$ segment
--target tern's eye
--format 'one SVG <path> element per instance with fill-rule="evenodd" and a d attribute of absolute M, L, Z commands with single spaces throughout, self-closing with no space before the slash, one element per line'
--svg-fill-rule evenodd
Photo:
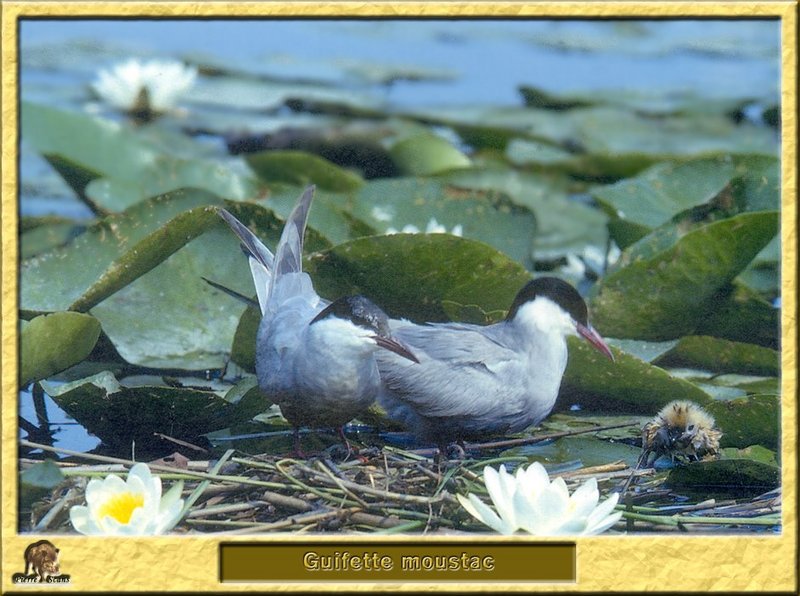
<path fill-rule="evenodd" d="M 687 430 L 690 431 L 694 430 L 695 426 L 694 424 L 691 424 L 687 426 Z"/>

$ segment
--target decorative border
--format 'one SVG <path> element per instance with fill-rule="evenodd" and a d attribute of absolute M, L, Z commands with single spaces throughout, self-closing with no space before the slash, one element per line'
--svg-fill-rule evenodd
<path fill-rule="evenodd" d="M 500 585 L 354 584 L 218 584 L 218 555 L 221 538 L 179 537 L 141 539 L 54 537 L 61 549 L 62 568 L 71 573 L 70 591 L 220 591 L 233 592 L 259 590 L 301 591 L 417 591 L 436 588 L 446 592 L 526 591 L 776 591 L 797 592 L 797 405 L 796 401 L 797 215 L 797 93 L 797 4 L 792 1 L 778 2 L 557 2 L 543 3 L 485 2 L 407 2 L 401 3 L 329 2 L 227 3 L 177 2 L 161 3 L 87 2 L 63 3 L 3 2 L 2 10 L 2 225 L 0 229 L 2 264 L 2 414 L 2 466 L 0 536 L 2 540 L 2 574 L 0 591 L 40 590 L 49 586 L 13 586 L 10 573 L 21 565 L 24 548 L 38 536 L 17 534 L 17 331 L 18 217 L 17 198 L 18 88 L 18 20 L 22 18 L 142 17 L 149 18 L 209 18 L 220 17 L 281 18 L 538 18 L 561 17 L 596 18 L 632 17 L 653 19 L 686 18 L 772 18 L 781 20 L 782 58 L 782 304 L 782 452 L 783 532 L 775 536 L 604 536 L 578 539 L 578 584 L 504 584 Z M 345 548 L 347 542 L 372 540 L 363 536 L 319 536 L 319 543 L 335 542 Z M 471 545 L 487 548 L 501 539 L 469 537 Z M 419 536 L 374 539 L 376 543 L 419 541 Z M 425 537 L 426 542 L 453 541 L 451 537 Z M 279 534 L 279 541 L 294 540 L 291 535 Z M 501 542 L 526 541 L 516 536 Z M 269 542 L 272 537 L 263 535 L 257 541 Z M 297 541 L 308 541 L 308 536 L 297 537 Z"/>

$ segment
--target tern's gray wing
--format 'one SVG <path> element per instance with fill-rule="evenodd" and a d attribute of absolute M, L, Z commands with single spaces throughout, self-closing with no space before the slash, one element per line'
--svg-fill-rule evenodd
<path fill-rule="evenodd" d="M 311 185 L 305 189 L 294 208 L 286 220 L 280 240 L 276 251 L 274 272 L 276 276 L 302 271 L 302 253 L 305 231 L 308 215 L 316 186 Z"/>
<path fill-rule="evenodd" d="M 224 209 L 219 209 L 219 214 L 228 224 L 240 240 L 249 258 L 249 264 L 257 295 L 262 315 L 265 311 L 267 298 L 271 281 L 274 259 L 273 255 L 259 239 L 231 213 Z"/>
<path fill-rule="evenodd" d="M 523 391 L 518 387 L 509 387 L 508 380 L 522 375 L 523 364 L 514 350 L 506 345 L 502 324 L 489 327 L 466 325 L 401 325 L 393 326 L 393 336 L 409 346 L 419 360 L 419 364 L 406 361 L 385 350 L 377 351 L 376 357 L 384 386 L 390 396 L 407 404 L 420 416 L 432 418 L 469 418 L 479 423 L 482 418 L 503 418 L 505 410 L 512 411 L 520 407 Z"/>

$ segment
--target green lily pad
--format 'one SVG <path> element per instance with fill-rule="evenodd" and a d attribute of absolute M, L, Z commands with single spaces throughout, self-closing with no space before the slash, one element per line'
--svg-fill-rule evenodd
<path fill-rule="evenodd" d="M 85 359 L 91 352 L 100 336 L 101 328 L 99 321 L 90 315 L 72 312 L 59 312 L 36 317 L 29 321 L 21 321 L 19 376 L 20 386 L 25 386 L 32 381 L 43 379 L 62 371 Z"/>
<path fill-rule="evenodd" d="M 336 192 L 344 192 L 356 190 L 364 183 L 363 179 L 356 174 L 343 169 L 323 158 L 312 154 L 300 151 L 265 151 L 248 155 L 246 161 L 257 175 L 264 181 L 291 185 L 304 186 L 310 183 L 315 184 L 321 188 Z"/>
<path fill-rule="evenodd" d="M 564 432 L 590 429 L 594 427 L 612 426 L 618 424 L 624 424 L 627 426 L 594 432 L 592 436 L 604 439 L 620 440 L 625 439 L 639 439 L 641 435 L 641 428 L 651 417 L 623 415 L 589 415 L 569 412 L 571 413 L 558 413 L 547 417 L 540 425 L 542 429 L 548 432 Z"/>
<path fill-rule="evenodd" d="M 186 94 L 186 100 L 188 104 L 258 113 L 275 112 L 293 100 L 309 106 L 340 106 L 345 109 L 357 112 L 363 111 L 376 112 L 381 108 L 381 100 L 374 96 L 356 92 L 351 88 L 345 89 L 319 83 L 289 82 L 259 79 L 254 77 L 220 76 L 200 79 L 197 85 Z M 243 120 L 247 114 L 242 114 Z"/>
<path fill-rule="evenodd" d="M 769 377 L 765 378 L 755 377 L 749 377 L 748 380 L 736 380 L 735 386 L 743 390 L 748 394 L 779 394 L 781 390 L 780 377 Z M 725 375 L 717 378 L 717 382 L 724 383 L 735 382 L 731 377 L 740 377 L 737 375 Z"/>
<path fill-rule="evenodd" d="M 680 399 L 693 401 L 701 405 L 709 404 L 712 400 L 708 394 L 691 382 L 675 377 L 662 369 L 612 347 L 615 357 L 614 363 L 580 338 L 569 337 L 568 341 L 569 357 L 556 406 L 557 410 L 565 410 L 576 404 L 580 405 L 583 411 L 594 412 L 613 412 L 652 415 L 672 400 Z"/>
<path fill-rule="evenodd" d="M 156 367 L 185 368 L 192 371 L 221 367 L 225 361 L 244 305 L 221 295 L 201 279 L 207 277 L 246 295 L 253 294 L 251 275 L 236 238 L 215 211 L 215 207 L 224 206 L 274 247 L 284 224 L 271 212 L 255 204 L 223 201 L 203 191 L 177 191 L 134 206 L 124 213 L 108 216 L 70 244 L 30 260 L 22 267 L 21 284 L 22 309 L 33 311 L 91 308 L 121 356 L 130 363 Z M 328 244 L 310 229 L 307 235 L 309 249 L 325 248 Z"/>
<path fill-rule="evenodd" d="M 687 336 L 680 339 L 675 347 L 655 360 L 655 364 L 662 366 L 695 367 L 719 373 L 730 372 L 768 376 L 780 374 L 780 353 L 764 347 L 705 336 Z"/>
<path fill-rule="evenodd" d="M 350 205 L 350 195 L 346 195 L 316 190 L 307 225 L 318 232 L 333 245 L 339 244 L 357 237 L 376 234 L 376 230 L 372 228 L 365 222 L 356 217 L 349 211 Z M 282 218 L 288 217 L 297 202 L 297 197 L 302 193 L 303 189 L 299 187 L 287 187 L 271 194 L 266 205 Z"/>
<path fill-rule="evenodd" d="M 530 256 L 536 233 L 536 220 L 530 210 L 513 202 L 508 196 L 496 190 L 475 190 L 424 178 L 395 178 L 369 181 L 351 200 L 350 214 L 373 229 L 380 232 L 401 231 L 407 225 L 412 225 L 423 233 L 434 221 L 449 232 L 460 229 L 462 236 L 488 243 L 523 264 L 530 263 Z"/>
<path fill-rule="evenodd" d="M 52 490 L 64 481 L 65 477 L 59 466 L 53 461 L 48 459 L 40 463 L 35 464 L 23 471 L 20 475 L 20 483 L 26 487 L 33 488 Z"/>
<path fill-rule="evenodd" d="M 85 225 L 66 218 L 48 216 L 37 218 L 25 218 L 20 227 L 20 259 L 23 260 L 65 244 L 82 233 L 86 229 Z"/>
<path fill-rule="evenodd" d="M 694 332 L 707 314 L 716 293 L 730 282 L 774 236 L 778 229 L 779 219 L 777 212 L 757 212 L 742 214 L 693 229 L 683 234 L 679 227 L 668 227 L 660 237 L 658 230 L 627 250 L 618 264 L 619 268 L 606 276 L 594 287 L 591 302 L 594 323 L 601 332 L 616 337 L 658 340 L 667 340 Z"/>
<path fill-rule="evenodd" d="M 258 197 L 261 192 L 255 182 L 239 175 L 217 162 L 196 159 L 190 160 L 182 159 L 163 153 L 144 136 L 118 123 L 86 115 L 23 102 L 21 112 L 21 133 L 26 142 L 45 157 L 79 196 L 88 200 L 94 209 L 101 212 L 121 211 L 137 201 L 168 191 L 187 186 L 199 187 L 232 199 L 239 200 Z M 88 188 L 90 182 L 105 178 Z"/>
<path fill-rule="evenodd" d="M 262 317 L 259 307 L 255 306 L 249 306 L 243 313 L 239 321 L 233 340 L 231 351 L 231 360 L 248 372 L 255 372 L 256 356 L 256 340 L 258 327 Z"/>
<path fill-rule="evenodd" d="M 483 128 L 504 131 L 513 137 L 548 143 L 591 157 L 596 171 L 591 175 L 631 175 L 655 162 L 693 155 L 724 152 L 777 154 L 779 145 L 777 137 L 768 128 L 747 123 L 736 124 L 724 113 L 705 113 L 695 112 L 654 118 L 622 106 L 592 106 L 564 111 L 558 111 L 525 107 L 480 107 L 427 109 L 408 113 L 406 117 L 448 126 L 460 133 L 460 127 L 479 124 Z"/>
<path fill-rule="evenodd" d="M 663 224 L 679 213 L 694 206 L 707 203 L 716 197 L 734 178 L 741 177 L 736 190 L 740 210 L 760 211 L 778 209 L 779 184 L 779 162 L 775 157 L 764 155 L 748 155 L 740 156 L 723 155 L 680 162 L 673 162 L 657 164 L 633 178 L 629 178 L 612 185 L 593 189 L 592 194 L 611 216 L 619 220 L 612 231 L 624 224 L 628 226 L 625 231 L 636 229 L 639 235 L 626 234 L 622 237 L 614 236 L 618 243 L 623 248 L 647 234 L 650 230 Z"/>
<path fill-rule="evenodd" d="M 97 375 L 62 385 L 54 385 L 42 382 L 43 388 L 61 408 L 111 448 L 129 450 L 131 443 L 135 441 L 137 449 L 145 449 L 158 442 L 153 433 L 161 433 L 184 441 L 197 442 L 202 434 L 224 427 L 230 420 L 237 421 L 251 417 L 255 409 L 251 399 L 246 399 L 249 391 L 236 403 L 232 403 L 214 390 L 150 385 L 127 386 L 106 371 Z M 262 410 L 268 407 L 268 403 L 262 402 Z"/>
<path fill-rule="evenodd" d="M 123 279 L 127 283 L 153 267 L 202 231 L 188 225 L 177 234 L 165 234 L 157 240 L 170 242 L 170 247 L 158 248 L 156 242 L 148 242 L 149 253 L 155 246 L 157 254 L 149 257 L 145 262 L 138 258 L 137 246 L 169 220 L 195 207 L 223 204 L 217 197 L 204 191 L 180 190 L 133 207 L 124 213 L 107 217 L 90 226 L 86 232 L 67 245 L 50 251 L 27 261 L 21 269 L 21 308 L 36 311 L 66 310 L 76 303 L 87 302 L 81 299 L 90 288 L 104 285 L 104 278 L 111 267 L 118 275 L 110 280 Z M 205 216 L 199 216 L 207 226 L 218 218 L 211 211 Z M 133 261 L 137 261 L 137 271 L 128 273 Z"/>
<path fill-rule="evenodd" d="M 465 304 L 476 304 L 485 311 L 507 309 L 518 291 L 531 277 L 521 265 L 484 243 L 448 235 L 397 234 L 362 238 L 339 245 L 310 257 L 307 266 L 318 292 L 329 300 L 349 294 L 361 293 L 378 303 L 391 317 L 405 317 L 418 322 L 450 320 L 441 302 L 447 300 Z"/>
<path fill-rule="evenodd" d="M 690 464 L 673 468 L 668 475 L 667 482 L 673 489 L 680 490 L 688 489 L 714 493 L 732 493 L 741 498 L 762 494 L 780 485 L 780 467 L 772 465 L 750 459 L 721 459 L 696 462 Z M 746 518 L 741 522 L 746 525 Z"/>
<path fill-rule="evenodd" d="M 561 464 L 565 462 L 579 461 L 581 465 L 586 467 L 606 464 L 620 460 L 631 466 L 635 465 L 641 452 L 640 448 L 626 443 L 604 440 L 597 437 L 585 435 L 563 437 L 551 443 L 526 446 L 505 451 L 503 455 L 525 454 L 533 460 L 545 464 Z"/>
<path fill-rule="evenodd" d="M 19 476 L 19 504 L 21 510 L 46 497 L 58 486 L 64 481 L 64 474 L 56 463 L 49 459 L 35 464 L 21 472 Z"/>
<path fill-rule="evenodd" d="M 444 175 L 441 179 L 456 187 L 479 190 L 489 193 L 505 193 L 516 203 L 529 209 L 535 217 L 535 234 L 533 238 L 533 257 L 536 262 L 556 261 L 568 254 L 581 253 L 589 246 L 605 246 L 607 237 L 606 226 L 607 217 L 597 210 L 570 199 L 563 179 L 527 172 L 517 172 L 513 170 L 488 167 L 457 171 Z"/>
<path fill-rule="evenodd" d="M 424 176 L 436 174 L 455 169 L 466 168 L 472 165 L 469 158 L 443 138 L 433 134 L 426 133 L 403 139 L 394 144 L 390 149 L 390 154 L 402 172 L 411 175 Z"/>
<path fill-rule="evenodd" d="M 707 315 L 699 322 L 695 332 L 699 335 L 708 335 L 745 343 L 751 343 L 777 350 L 780 344 L 780 309 L 775 308 L 755 291 L 735 281 L 734 283 L 721 289 L 710 299 Z"/>
<path fill-rule="evenodd" d="M 771 465 L 777 466 L 778 462 L 775 451 L 766 448 L 760 445 L 753 445 L 741 449 L 733 448 L 725 448 L 721 450 L 721 459 L 749 459 Z"/>
<path fill-rule="evenodd" d="M 700 114 L 721 115 L 729 115 L 738 111 L 749 104 L 759 102 L 766 103 L 769 99 L 752 96 L 741 96 L 711 97 L 690 91 L 677 92 L 673 89 L 665 90 L 654 89 L 644 90 L 595 89 L 589 92 L 554 93 L 532 85 L 523 85 L 518 88 L 526 106 L 557 111 L 600 106 L 609 106 L 626 108 L 637 114 L 650 117 L 658 117 Z"/>
<path fill-rule="evenodd" d="M 778 395 L 763 394 L 744 397 L 731 400 L 713 402 L 704 406 L 714 416 L 717 426 L 724 432 L 720 443 L 722 447 L 734 447 L 743 448 L 754 444 L 758 444 L 773 449 L 777 449 L 780 441 L 780 399 Z"/>
<path fill-rule="evenodd" d="M 547 92 L 540 88 L 523 84 L 519 89 L 526 106 L 536 108 L 560 111 L 561 110 L 568 110 L 581 107 L 586 107 L 596 105 L 597 101 L 595 100 L 579 98 L 571 98 L 567 96 L 554 94 Z"/>

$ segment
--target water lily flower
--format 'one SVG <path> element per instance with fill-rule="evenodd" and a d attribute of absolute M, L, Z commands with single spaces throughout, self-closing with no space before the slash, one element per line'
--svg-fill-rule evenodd
<path fill-rule="evenodd" d="M 117 475 L 111 474 L 102 480 L 94 479 L 90 480 L 86 489 L 86 506 L 73 506 L 70 510 L 70 520 L 73 526 L 79 533 L 89 535 L 162 535 L 175 526 L 180 519 L 184 502 L 180 497 L 183 486 L 183 482 L 178 482 L 162 497 L 162 487 L 160 477 L 152 475 L 148 466 L 143 463 L 136 463 L 131 469 L 125 482 Z"/>
<path fill-rule="evenodd" d="M 109 69 L 100 70 L 97 78 L 91 85 L 98 96 L 113 107 L 129 113 L 145 113 L 156 114 L 166 112 L 174 108 L 179 98 L 194 84 L 197 74 L 197 69 L 177 61 L 167 60 L 152 60 L 144 62 L 135 59 L 131 59 L 125 62 L 115 65 Z"/>
<path fill-rule="evenodd" d="M 424 233 L 428 234 L 435 233 L 448 233 L 447 228 L 443 225 L 438 223 L 435 218 L 431 218 L 428 222 Z M 422 231 L 412 224 L 408 224 L 399 231 L 399 233 L 420 233 Z M 449 233 L 456 236 L 461 237 L 463 233 L 463 228 L 461 224 L 457 224 Z M 398 233 L 397 229 L 390 227 L 384 232 L 388 235 Z"/>
<path fill-rule="evenodd" d="M 570 495 L 564 480 L 558 477 L 552 482 L 543 466 L 536 461 L 526 469 L 519 467 L 514 477 L 501 465 L 499 472 L 488 466 L 484 468 L 484 481 L 495 510 L 488 506 L 473 494 L 469 494 L 467 498 L 457 494 L 458 501 L 473 516 L 499 533 L 509 535 L 520 531 L 539 536 L 570 535 L 591 535 L 601 533 L 609 528 L 621 518 L 623 512 L 613 512 L 619 496 L 615 493 L 598 506 L 599 496 L 596 479 L 591 478 Z"/>

